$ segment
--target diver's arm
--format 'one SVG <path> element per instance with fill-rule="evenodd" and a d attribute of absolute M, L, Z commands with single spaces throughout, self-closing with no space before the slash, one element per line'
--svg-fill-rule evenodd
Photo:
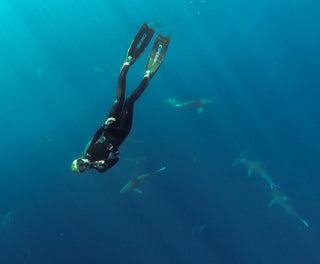
<path fill-rule="evenodd" d="M 101 160 L 93 162 L 90 163 L 90 168 L 93 168 L 100 172 L 104 172 L 114 166 L 119 160 L 119 158 L 114 156 L 105 160 Z"/>

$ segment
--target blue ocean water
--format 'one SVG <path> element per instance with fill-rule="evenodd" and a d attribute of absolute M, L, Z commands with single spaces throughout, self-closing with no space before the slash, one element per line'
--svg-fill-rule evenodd
<path fill-rule="evenodd" d="M 319 199 L 320 113 L 319 107 L 320 67 L 319 1 L 278 0 L 246 1 L 178 0 L 173 1 L 77 0 L 54 1 L 44 0 L 1 0 L 0 5 L 0 112 L 1 122 L 0 233 L 0 263 L 220 263 L 320 263 L 320 226 Z M 171 35 L 171 42 L 164 62 L 135 106 L 133 127 L 130 135 L 120 148 L 120 162 L 104 174 L 93 171 L 78 176 L 70 171 L 71 162 L 82 154 L 87 143 L 106 117 L 114 99 L 118 75 L 129 45 L 143 22 L 154 23 L 157 34 Z M 272 194 L 268 183 L 257 174 L 248 177 L 247 169 L 242 165 L 232 167 L 232 162 L 242 154 L 249 160 L 259 161 L 299 213 L 309 223 L 310 229 L 279 206 L 268 207 Z M 120 189 L 134 176 L 157 170 L 165 165 L 167 170 L 140 185 L 143 195 L 133 192 L 120 194 Z M 193 96 L 213 100 L 200 114 L 194 109 L 175 109 L 164 103 L 164 99 L 173 98 L 183 101 L 191 100 Z M 133 90 L 141 80 L 152 44 L 128 72 L 127 93 Z"/>

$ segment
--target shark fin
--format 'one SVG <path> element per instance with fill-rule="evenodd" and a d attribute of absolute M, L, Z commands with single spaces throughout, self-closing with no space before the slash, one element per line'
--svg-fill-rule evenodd
<path fill-rule="evenodd" d="M 253 169 L 252 171 L 249 167 L 248 172 L 248 174 L 249 178 L 253 173 Z"/>
<path fill-rule="evenodd" d="M 136 188 L 135 187 L 134 191 L 140 194 L 144 194 L 143 193 L 140 189 Z"/>
<path fill-rule="evenodd" d="M 309 228 L 309 224 L 303 219 L 300 219 L 303 224 L 308 228 Z"/>
<path fill-rule="evenodd" d="M 232 167 L 236 166 L 239 162 L 240 158 L 239 160 L 238 158 L 234 160 L 232 164 Z"/>
<path fill-rule="evenodd" d="M 158 173 L 165 170 L 167 168 L 165 166 L 155 172 L 156 173 Z"/>
<path fill-rule="evenodd" d="M 196 96 L 194 94 L 193 99 L 193 101 L 197 103 L 197 104 L 201 104 L 201 100 Z"/>
<path fill-rule="evenodd" d="M 203 110 L 203 107 L 199 107 L 198 110 L 198 114 L 201 114 Z"/>
<path fill-rule="evenodd" d="M 274 206 L 276 202 L 274 198 L 269 204 L 268 206 L 270 207 Z"/>

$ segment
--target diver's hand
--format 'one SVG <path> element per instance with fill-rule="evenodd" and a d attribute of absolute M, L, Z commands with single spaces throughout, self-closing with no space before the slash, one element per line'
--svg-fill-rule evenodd
<path fill-rule="evenodd" d="M 96 161 L 91 163 L 91 167 L 96 169 L 101 172 L 101 171 L 105 171 L 107 169 L 108 165 L 105 161 L 106 160 L 98 160 L 100 161 Z"/>
<path fill-rule="evenodd" d="M 101 160 L 93 162 L 97 165 L 105 165 L 106 162 L 104 160 Z"/>

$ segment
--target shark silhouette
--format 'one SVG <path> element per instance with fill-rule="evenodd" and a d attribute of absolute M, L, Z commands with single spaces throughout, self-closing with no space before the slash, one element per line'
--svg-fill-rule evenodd
<path fill-rule="evenodd" d="M 44 73 L 46 70 L 46 68 L 44 67 L 40 67 L 38 68 L 34 71 L 37 77 L 40 79 L 42 78 Z"/>
<path fill-rule="evenodd" d="M 1 220 L 0 223 L 0 229 L 4 229 L 10 225 L 11 224 L 12 216 L 12 215 L 14 211 L 12 208 L 11 210 L 6 213 L 0 220 Z"/>
<path fill-rule="evenodd" d="M 202 99 L 197 98 L 199 97 L 193 96 L 193 99 L 189 101 L 183 102 L 181 102 L 175 98 L 169 98 L 164 100 L 165 103 L 174 108 L 197 108 L 199 114 L 201 114 L 203 110 L 203 107 L 208 104 L 213 102 L 212 100 Z"/>
<path fill-rule="evenodd" d="M 120 193 L 124 193 L 132 190 L 140 194 L 144 193 L 138 188 L 141 181 L 148 179 L 149 177 L 157 174 L 165 170 L 166 168 L 167 167 L 162 167 L 162 168 L 156 171 L 151 173 L 147 173 L 139 176 L 135 176 L 121 189 Z"/>
<path fill-rule="evenodd" d="M 273 196 L 273 200 L 269 203 L 269 207 L 271 207 L 276 204 L 280 205 L 283 209 L 285 209 L 287 214 L 292 215 L 302 222 L 307 228 L 309 228 L 309 224 L 293 209 L 289 202 L 289 198 L 285 196 L 281 193 L 279 189 L 276 185 L 270 184 L 270 186 Z"/>
<path fill-rule="evenodd" d="M 131 157 L 125 158 L 125 160 L 133 163 L 136 168 L 139 164 L 147 159 L 145 156 L 135 156 Z"/>
<path fill-rule="evenodd" d="M 263 178 L 267 180 L 269 184 L 275 185 L 271 179 L 271 178 L 267 172 L 262 166 L 260 162 L 254 162 L 249 160 L 245 158 L 238 158 L 240 159 L 236 159 L 233 163 L 232 166 L 234 166 L 240 163 L 246 166 L 248 170 L 248 174 L 249 178 L 253 173 L 255 173 L 259 175 Z"/>
<path fill-rule="evenodd" d="M 148 22 L 149 27 L 151 27 L 157 29 L 161 28 L 166 26 L 166 25 L 162 23 L 156 18 L 154 18 L 153 22 L 149 23 Z"/>

